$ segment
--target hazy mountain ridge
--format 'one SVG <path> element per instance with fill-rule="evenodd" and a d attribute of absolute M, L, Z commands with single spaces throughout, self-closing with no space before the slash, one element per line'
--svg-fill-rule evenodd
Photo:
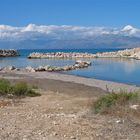
<path fill-rule="evenodd" d="M 128 25 L 123 28 L 116 28 L 96 27 L 92 27 L 70 26 L 65 26 L 67 25 L 59 26 L 51 25 L 47 26 L 43 25 L 39 26 L 32 24 L 27 25 L 29 26 L 21 27 L 15 27 L 4 25 L 0 25 L 0 48 L 10 48 L 21 49 L 46 48 L 52 49 L 59 48 L 57 49 L 64 48 L 62 49 L 71 48 L 71 49 L 78 48 L 93 48 L 97 47 L 104 48 L 106 47 L 111 48 L 115 47 L 118 48 L 126 48 L 139 47 L 140 45 L 140 30 L 129 25 Z"/>

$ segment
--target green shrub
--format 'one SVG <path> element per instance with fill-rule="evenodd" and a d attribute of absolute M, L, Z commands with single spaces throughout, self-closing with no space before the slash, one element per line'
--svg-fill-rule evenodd
<path fill-rule="evenodd" d="M 13 94 L 17 95 L 18 96 L 22 96 L 26 95 L 29 89 L 28 88 L 27 84 L 23 82 L 22 82 L 15 84 L 13 87 Z"/>
<path fill-rule="evenodd" d="M 138 100 L 138 94 L 136 93 L 129 92 L 131 93 L 129 93 L 123 92 L 119 93 L 111 93 L 101 97 L 97 100 L 94 104 L 95 113 L 102 113 L 108 109 L 110 109 L 114 107 L 115 106 L 120 105 L 124 105 L 130 102 Z"/>
<path fill-rule="evenodd" d="M 33 97 L 40 96 L 40 94 L 31 89 L 30 88 L 26 94 L 26 96 Z"/>
<path fill-rule="evenodd" d="M 40 94 L 35 92 L 36 91 L 32 90 L 33 89 L 26 84 L 28 83 L 22 82 L 16 83 L 15 85 L 11 85 L 9 81 L 4 79 L 0 79 L 0 93 L 1 97 L 2 95 L 6 96 L 11 95 L 21 97 L 28 96 L 32 97 L 41 95 Z"/>
<path fill-rule="evenodd" d="M 4 95 L 9 94 L 9 93 L 11 90 L 11 86 L 9 81 L 5 79 L 0 79 L 0 95 Z"/>

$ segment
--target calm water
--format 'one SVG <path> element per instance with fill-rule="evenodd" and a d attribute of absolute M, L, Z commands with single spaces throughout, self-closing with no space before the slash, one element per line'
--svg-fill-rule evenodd
<path fill-rule="evenodd" d="M 92 78 L 119 82 L 132 84 L 139 85 L 140 85 L 140 60 L 126 59 L 103 59 L 97 58 L 99 59 L 93 59 L 89 60 L 92 61 L 92 66 L 88 68 L 84 69 L 76 70 L 65 72 L 64 73 L 81 76 Z M 21 57 L 5 58 L 0 58 L 0 67 L 8 66 L 9 65 L 13 65 L 20 68 L 21 67 L 31 66 L 36 67 L 42 65 L 44 66 L 47 65 L 63 66 L 69 64 L 73 64 L 74 62 L 74 60 L 57 60 L 37 59 L 27 59 L 27 56 L 32 52 L 55 52 L 59 51 L 66 52 L 85 52 L 85 50 L 20 50 Z M 89 49 L 91 50 L 86 50 L 86 52 L 94 53 L 99 52 L 110 51 L 114 51 L 114 49 L 92 49 L 94 50 Z"/>

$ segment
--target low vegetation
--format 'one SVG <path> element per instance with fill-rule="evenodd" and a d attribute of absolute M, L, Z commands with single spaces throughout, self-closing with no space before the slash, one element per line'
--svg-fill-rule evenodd
<path fill-rule="evenodd" d="M 28 84 L 24 82 L 20 82 L 15 84 L 14 85 L 10 83 L 11 82 L 5 79 L 0 79 L 0 96 L 13 97 L 13 96 L 16 97 L 24 97 L 28 96 L 30 97 L 39 96 L 40 94 L 34 91 L 31 87 L 27 85 Z"/>
<path fill-rule="evenodd" d="M 109 113 L 113 112 L 113 113 L 121 110 L 125 108 L 127 108 L 128 109 L 130 105 L 135 104 L 139 104 L 140 101 L 139 98 L 138 94 L 134 92 L 135 93 L 131 92 L 129 93 L 125 92 L 121 92 L 119 93 L 110 93 L 106 95 L 101 97 L 98 99 L 97 100 L 94 104 L 94 107 L 95 113 Z"/>

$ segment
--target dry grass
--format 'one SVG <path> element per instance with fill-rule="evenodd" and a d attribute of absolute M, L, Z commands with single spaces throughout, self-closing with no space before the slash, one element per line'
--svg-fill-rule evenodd
<path fill-rule="evenodd" d="M 111 93 L 104 96 L 98 98 L 94 103 L 94 111 L 95 113 L 99 113 L 105 115 L 109 115 L 116 116 L 122 118 L 126 118 L 130 120 L 140 124 L 140 99 L 138 93 L 132 93 L 134 92 L 129 93 L 123 92 L 119 92 L 121 93 Z M 137 105 L 137 107 L 136 109 L 132 108 L 133 105 Z"/>

